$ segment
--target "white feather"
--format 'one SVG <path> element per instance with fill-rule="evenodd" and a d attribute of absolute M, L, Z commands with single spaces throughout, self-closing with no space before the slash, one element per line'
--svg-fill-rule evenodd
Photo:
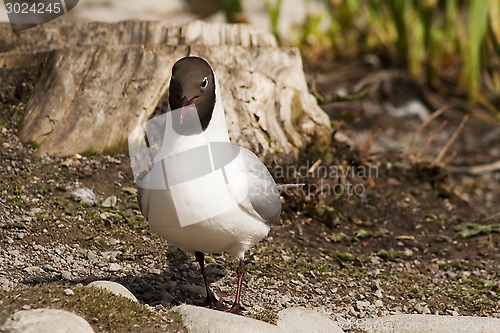
<path fill-rule="evenodd" d="M 174 186 L 167 174 L 167 184 L 161 184 L 161 179 L 165 182 L 164 172 L 172 172 L 176 166 L 169 167 L 159 161 L 163 158 L 214 142 L 226 142 L 230 144 L 218 82 L 214 74 L 216 101 L 212 118 L 206 130 L 199 134 L 187 136 L 180 136 L 167 130 L 154 167 L 139 183 L 139 201 L 143 214 L 147 217 L 151 231 L 157 233 L 171 243 L 187 251 L 199 251 L 209 253 L 227 252 L 239 258 L 244 258 L 244 253 L 268 234 L 269 228 L 247 202 L 247 172 L 240 156 L 220 169 L 209 174 Z M 198 221 L 202 216 L 211 216 L 209 218 Z M 184 172 L 181 168 L 175 172 Z"/>

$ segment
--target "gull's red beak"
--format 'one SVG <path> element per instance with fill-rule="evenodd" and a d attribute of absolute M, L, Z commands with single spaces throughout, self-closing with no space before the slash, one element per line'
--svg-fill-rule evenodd
<path fill-rule="evenodd" d="M 183 120 L 184 118 L 190 105 L 193 104 L 196 98 L 197 97 L 194 97 L 189 100 L 188 100 L 186 96 L 183 96 L 181 101 L 182 103 L 182 105 L 180 117 L 180 123 L 182 126 Z"/>

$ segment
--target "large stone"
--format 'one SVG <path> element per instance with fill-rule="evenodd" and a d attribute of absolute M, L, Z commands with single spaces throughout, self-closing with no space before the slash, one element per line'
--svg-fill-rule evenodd
<path fill-rule="evenodd" d="M 122 285 L 118 283 L 110 281 L 98 280 L 100 281 L 94 281 L 88 284 L 87 286 L 89 287 L 100 288 L 105 290 L 113 294 L 120 296 L 125 297 L 133 301 L 138 302 L 137 298 L 125 287 Z"/>
<path fill-rule="evenodd" d="M 290 333 L 299 333 L 303 332 L 314 333 L 343 333 L 343 330 L 333 321 L 325 315 L 315 310 L 296 307 L 282 310 L 278 314 L 278 320 L 277 325 L 287 332 Z"/>
<path fill-rule="evenodd" d="M 468 316 L 442 316 L 436 315 L 402 314 L 400 315 L 394 315 L 378 318 L 370 318 L 360 323 L 360 327 L 364 332 L 371 333 L 457 333 L 461 332 L 468 333 L 496 333 L 500 332 L 500 319 Z"/>
<path fill-rule="evenodd" d="M 181 315 L 183 324 L 189 333 L 203 333 L 207 332 L 216 333 L 237 332 L 242 333 L 286 333 L 281 328 L 264 322 L 232 314 L 189 305 L 181 305 L 170 310 Z"/>
<path fill-rule="evenodd" d="M 65 310 L 47 309 L 35 309 L 31 310 L 25 310 L 14 313 L 0 328 L 0 332 L 11 333 L 94 333 L 94 331 L 87 321 L 81 317 Z"/>

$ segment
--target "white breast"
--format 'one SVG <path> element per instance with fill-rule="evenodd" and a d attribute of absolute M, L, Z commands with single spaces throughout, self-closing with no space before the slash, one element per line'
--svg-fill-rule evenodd
<path fill-rule="evenodd" d="M 246 198 L 246 173 L 242 156 L 236 157 L 222 167 L 218 167 L 210 148 L 212 143 L 226 143 L 230 145 L 218 83 L 216 78 L 216 105 L 208 128 L 200 134 L 181 137 L 169 128 L 168 119 L 162 146 L 155 158 L 153 168 L 139 183 L 139 197 L 141 208 L 149 223 L 150 229 L 184 250 L 212 253 L 226 252 L 241 258 L 247 250 L 268 234 L 269 227 L 238 204 Z M 188 153 L 195 150 L 197 151 L 194 158 Z M 205 159 L 205 146 L 208 153 Z M 207 172 L 206 167 L 211 168 Z"/>

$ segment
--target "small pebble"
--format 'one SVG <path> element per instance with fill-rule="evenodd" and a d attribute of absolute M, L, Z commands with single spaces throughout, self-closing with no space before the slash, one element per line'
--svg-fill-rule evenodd
<path fill-rule="evenodd" d="M 151 268 L 149 271 L 149 273 L 157 275 L 160 275 L 162 271 L 159 269 L 155 268 Z"/>
<path fill-rule="evenodd" d="M 87 259 L 91 261 L 93 261 L 97 260 L 97 256 L 93 251 L 89 250 L 86 255 Z"/>
<path fill-rule="evenodd" d="M 53 266 L 49 264 L 45 264 L 43 267 L 43 270 L 48 271 L 56 271 L 56 270 Z"/>
<path fill-rule="evenodd" d="M 74 295 L 74 291 L 73 290 L 68 288 L 69 289 L 66 289 L 62 292 L 67 296 L 72 296 Z"/>
<path fill-rule="evenodd" d="M 121 242 L 118 240 L 113 238 L 109 238 L 107 241 L 107 244 L 111 246 L 113 246 L 118 244 Z"/>
<path fill-rule="evenodd" d="M 71 192 L 73 196 L 82 202 L 88 204 L 93 205 L 95 202 L 95 194 L 94 194 L 92 189 L 86 188 L 78 188 Z"/>
<path fill-rule="evenodd" d="M 122 270 L 122 266 L 116 263 L 111 263 L 109 267 L 109 271 L 114 272 L 116 272 Z"/>
<path fill-rule="evenodd" d="M 71 273 L 68 271 L 61 271 L 61 275 L 62 279 L 67 280 L 71 280 Z"/>
<path fill-rule="evenodd" d="M 290 297 L 288 296 L 290 295 L 283 295 L 281 298 L 280 302 L 282 305 L 286 305 L 286 303 L 291 301 Z"/>
<path fill-rule="evenodd" d="M 371 303 L 368 301 L 357 301 L 356 303 L 356 307 L 361 310 L 362 309 L 369 307 Z"/>
<path fill-rule="evenodd" d="M 24 271 L 30 274 L 39 274 L 44 272 L 45 271 L 41 268 L 37 266 L 31 266 L 26 268 L 25 267 Z"/>
<path fill-rule="evenodd" d="M 137 189 L 132 187 L 124 187 L 123 190 L 124 192 L 132 195 L 136 195 L 137 193 Z"/>
<path fill-rule="evenodd" d="M 117 197 L 113 195 L 107 198 L 102 202 L 102 206 L 108 208 L 115 207 L 117 202 Z"/>

